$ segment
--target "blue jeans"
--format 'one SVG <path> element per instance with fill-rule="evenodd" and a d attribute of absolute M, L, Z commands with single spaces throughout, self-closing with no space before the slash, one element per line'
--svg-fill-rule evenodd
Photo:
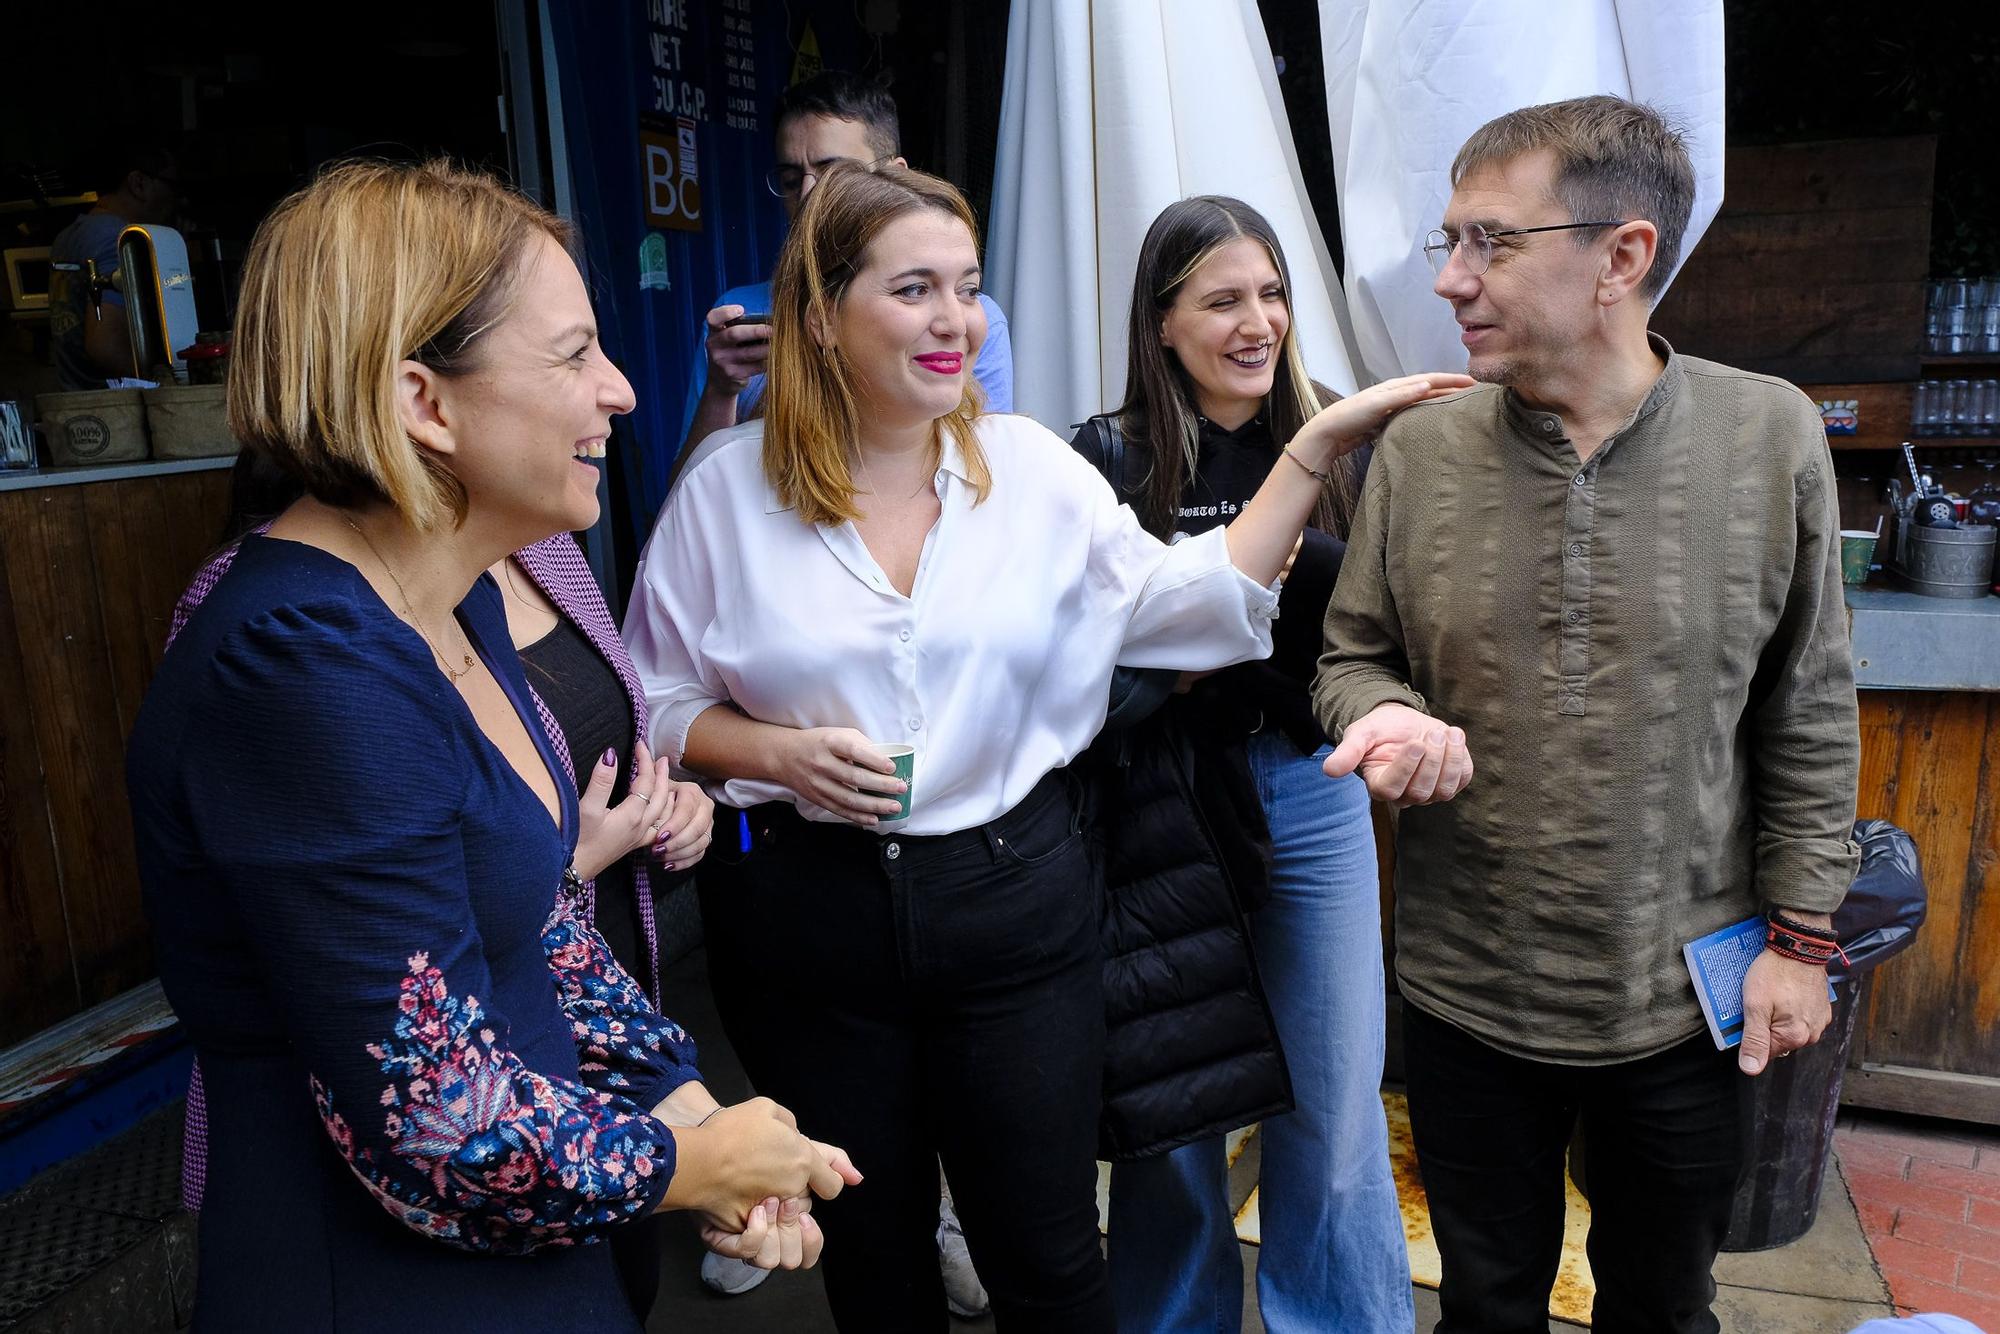
<path fill-rule="evenodd" d="M 1282 735 L 1261 733 L 1250 738 L 1250 760 L 1276 850 L 1271 901 L 1251 917 L 1255 947 L 1293 1079 L 1297 1110 L 1262 1123 L 1258 1295 L 1261 1318 L 1270 1334 L 1393 1334 L 1415 1328 L 1411 1282 L 1379 1091 L 1384 1053 L 1384 986 L 1376 857 L 1366 789 L 1357 778 L 1326 779 L 1318 756 L 1304 757 Z M 1127 1334 L 1237 1334 L 1241 1327 L 1242 1269 L 1228 1198 L 1224 1142 L 1218 1137 L 1112 1169 L 1109 1229 L 1110 1280 L 1119 1329 Z"/>

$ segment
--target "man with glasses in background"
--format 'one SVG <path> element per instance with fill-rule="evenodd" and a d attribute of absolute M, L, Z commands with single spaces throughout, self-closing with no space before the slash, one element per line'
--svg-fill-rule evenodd
<path fill-rule="evenodd" d="M 876 82 L 840 71 L 825 71 L 786 90 L 774 111 L 777 164 L 767 176 L 768 187 L 783 200 L 789 218 L 796 215 L 821 173 L 837 162 L 859 162 L 871 168 L 908 165 L 901 154 L 898 113 L 889 92 Z M 698 365 L 689 394 L 688 427 L 676 471 L 684 467 L 697 445 L 711 433 L 734 424 L 748 415 L 761 396 L 772 328 L 761 322 L 730 324 L 747 315 L 769 315 L 772 285 L 766 280 L 725 291 L 707 313 L 703 329 L 707 356 Z M 981 292 L 988 330 L 973 369 L 990 411 L 1013 411 L 1012 358 L 1007 319 L 996 302 Z"/>
<path fill-rule="evenodd" d="M 1818 1038 L 1828 1022 L 1829 923 L 1860 862 L 1851 834 L 1858 775 L 1858 721 L 1842 592 L 1832 463 L 1817 408 L 1790 384 L 1677 354 L 1647 323 L 1674 269 L 1694 199 L 1694 172 L 1681 138 L 1652 110 L 1608 96 L 1513 111 L 1478 130 L 1458 154 L 1442 228 L 1425 245 L 1481 386 L 1398 415 L 1378 444 L 1333 600 L 1314 695 L 1319 722 L 1338 742 L 1328 773 L 1360 772 L 1375 796 L 1398 806 L 1396 935 L 1410 1119 L 1442 1266 L 1440 1333 L 1542 1331 L 1562 1245 L 1565 1155 L 1580 1121 L 1592 1215 L 1587 1250 L 1597 1288 L 1592 1327 L 1606 1331 L 1717 1331 L 1710 1269 L 1727 1229 L 1748 1133 L 1748 1076 Z M 1738 1054 L 1715 1049 L 1682 958 L 1683 944 L 1762 914 L 1764 946 L 1742 983 L 1746 1024 Z"/>

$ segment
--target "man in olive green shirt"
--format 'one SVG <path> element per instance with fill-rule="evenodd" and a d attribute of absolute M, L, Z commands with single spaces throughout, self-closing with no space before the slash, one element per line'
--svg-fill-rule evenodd
<path fill-rule="evenodd" d="M 1398 805 L 1397 956 L 1411 1118 L 1443 1264 L 1441 1332 L 1542 1330 L 1562 1235 L 1564 1151 L 1580 1116 L 1588 1157 L 1598 1330 L 1714 1331 L 1712 1268 L 1742 1163 L 1748 1076 L 1818 1037 L 1830 1018 L 1824 967 L 1766 949 L 1749 969 L 1741 1056 L 1714 1049 L 1681 956 L 1682 944 L 1765 911 L 1808 933 L 1826 928 L 1859 863 L 1850 835 L 1858 768 L 1858 725 L 1841 587 L 1834 477 L 1817 410 L 1790 384 L 1678 355 L 1647 328 L 1651 305 L 1671 274 L 1693 201 L 1693 170 L 1679 137 L 1649 109 L 1602 96 L 1516 111 L 1479 130 L 1459 154 L 1442 228 L 1426 245 L 1482 386 L 1397 416 L 1377 448 L 1328 618 L 1314 704 L 1337 745 L 1328 773 L 1360 772 L 1376 796 Z"/>

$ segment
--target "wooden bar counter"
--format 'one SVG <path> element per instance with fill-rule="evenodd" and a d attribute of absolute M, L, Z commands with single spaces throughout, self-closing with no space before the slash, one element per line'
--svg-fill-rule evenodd
<path fill-rule="evenodd" d="M 1861 998 L 1862 1011 L 1842 1093 L 1844 1103 L 2000 1125 L 2000 597 L 1956 601 L 1870 587 L 1848 591 L 1860 705 L 1862 764 L 1857 811 L 1859 818 L 1886 818 L 1910 832 L 1918 845 L 1929 896 L 1928 916 L 1911 947 L 1867 977 Z"/>
<path fill-rule="evenodd" d="M 231 459 L 221 458 L 0 474 L 0 1048 L 153 977 L 148 928 L 142 913 L 124 779 L 124 745 L 144 692 L 162 655 L 172 607 L 193 572 L 214 548 L 227 514 Z"/>

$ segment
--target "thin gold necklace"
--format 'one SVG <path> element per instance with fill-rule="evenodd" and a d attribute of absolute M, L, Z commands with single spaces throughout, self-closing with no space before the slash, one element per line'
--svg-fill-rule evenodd
<path fill-rule="evenodd" d="M 868 494 L 877 499 L 882 498 L 872 478 L 872 474 L 864 450 L 857 444 L 855 448 L 855 454 L 861 466 L 862 475 L 868 486 Z M 917 487 L 904 498 L 905 502 L 921 494 L 927 484 L 934 486 L 936 469 L 933 468 L 929 477 L 920 479 Z"/>
<path fill-rule="evenodd" d="M 463 668 L 454 671 L 447 656 L 441 651 L 423 627 L 415 611 L 413 603 L 395 571 L 367 534 L 350 515 L 343 515 L 344 521 L 362 540 L 389 576 L 403 599 L 405 618 L 435 655 L 441 668 L 454 685 L 473 668 L 473 655 L 469 652 L 463 656 Z"/>

